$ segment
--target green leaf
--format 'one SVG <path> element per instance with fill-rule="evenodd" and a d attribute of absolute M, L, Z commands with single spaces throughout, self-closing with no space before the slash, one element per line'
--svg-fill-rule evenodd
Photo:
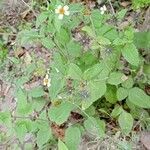
<path fill-rule="evenodd" d="M 2 123 L 6 125 L 10 124 L 11 122 L 11 116 L 10 112 L 0 112 L 0 125 Z"/>
<path fill-rule="evenodd" d="M 103 22 L 103 15 L 101 15 L 100 10 L 96 9 L 94 9 L 91 14 L 91 19 L 93 24 L 95 28 L 100 28 Z"/>
<path fill-rule="evenodd" d="M 41 110 L 44 106 L 46 103 L 45 98 L 44 97 L 40 97 L 38 98 L 33 98 L 33 102 L 32 100 L 33 104 L 32 102 L 33 108 L 33 109 L 37 111 L 37 112 Z"/>
<path fill-rule="evenodd" d="M 62 24 L 62 20 L 58 19 L 58 16 L 56 14 L 54 21 L 54 27 L 56 28 L 57 32 L 61 32 L 60 31 Z"/>
<path fill-rule="evenodd" d="M 127 44 L 127 46 L 126 44 L 122 50 L 122 54 L 125 59 L 132 65 L 137 66 L 139 65 L 139 59 L 140 61 L 139 56 L 139 55 L 138 51 L 135 46 L 134 44 Z"/>
<path fill-rule="evenodd" d="M 117 105 L 116 105 L 111 114 L 112 117 L 115 118 L 117 117 L 121 114 L 123 110 L 121 106 Z"/>
<path fill-rule="evenodd" d="M 128 41 L 126 38 L 122 38 L 118 37 L 115 39 L 114 38 L 113 44 L 116 45 L 123 45 L 129 42 Z"/>
<path fill-rule="evenodd" d="M 32 128 L 32 121 L 28 120 L 20 120 L 16 122 L 15 125 L 15 131 L 17 136 L 22 143 L 23 143 L 26 133 L 30 132 Z"/>
<path fill-rule="evenodd" d="M 120 87 L 119 89 L 118 87 L 117 93 L 117 97 L 118 101 L 124 100 L 128 95 L 128 89 L 126 89 L 122 87 Z"/>
<path fill-rule="evenodd" d="M 79 57 L 81 54 L 81 45 L 78 43 L 72 40 L 73 41 L 70 41 L 67 45 L 68 54 L 72 56 L 74 58 L 75 57 Z"/>
<path fill-rule="evenodd" d="M 42 44 L 45 48 L 50 49 L 54 48 L 55 45 L 53 41 L 51 41 L 53 40 L 47 37 L 44 38 L 41 38 L 41 42 Z"/>
<path fill-rule="evenodd" d="M 117 13 L 117 19 L 122 20 L 127 12 L 127 9 L 123 9 Z"/>
<path fill-rule="evenodd" d="M 122 86 L 125 88 L 129 89 L 133 87 L 134 83 L 133 78 L 132 77 L 128 77 L 128 79 L 122 83 Z"/>
<path fill-rule="evenodd" d="M 143 67 L 143 71 L 146 75 L 150 76 L 150 65 L 149 64 L 145 64 Z"/>
<path fill-rule="evenodd" d="M 39 87 L 35 87 L 29 90 L 31 91 L 28 91 L 29 95 L 32 97 L 36 98 L 44 96 L 45 93 L 42 87 L 40 85 Z"/>
<path fill-rule="evenodd" d="M 74 106 L 70 103 L 66 102 L 62 102 L 61 104 L 55 107 L 53 107 L 50 109 L 48 115 L 49 113 L 50 120 L 54 122 L 59 125 L 60 125 L 66 121 L 67 121 L 67 120 L 69 116 L 71 111 L 73 110 Z"/>
<path fill-rule="evenodd" d="M 19 32 L 17 36 L 17 40 L 15 41 L 19 42 L 22 46 L 23 45 L 27 43 L 32 44 L 34 40 L 35 41 L 36 41 L 42 36 L 39 36 L 38 32 L 35 30 L 24 30 L 20 32 Z"/>
<path fill-rule="evenodd" d="M 65 136 L 65 142 L 69 150 L 78 150 L 81 138 L 81 133 L 79 128 L 75 127 L 71 127 L 73 126 L 69 127 L 66 131 Z"/>
<path fill-rule="evenodd" d="M 82 72 L 80 68 L 75 64 L 72 63 L 69 65 L 68 76 L 72 78 L 72 79 L 81 80 L 82 74 Z"/>
<path fill-rule="evenodd" d="M 129 97 L 128 98 L 130 102 L 139 107 L 144 108 L 150 108 L 150 96 L 147 95 L 144 91 L 137 87 L 135 87 L 129 90 Z"/>
<path fill-rule="evenodd" d="M 84 26 L 82 29 L 82 31 L 85 31 L 90 37 L 94 38 L 95 37 L 95 33 L 93 32 L 92 28 L 88 26 Z"/>
<path fill-rule="evenodd" d="M 150 31 L 146 32 L 135 32 L 134 35 L 134 44 L 135 44 L 137 48 L 142 49 L 143 48 L 149 50 L 150 48 L 150 39 L 149 41 L 150 37 Z"/>
<path fill-rule="evenodd" d="M 70 39 L 70 35 L 68 31 L 66 29 L 62 28 L 60 30 L 56 35 L 55 40 L 56 40 L 58 41 L 56 42 L 62 44 L 65 48 L 68 43 L 69 43 Z"/>
<path fill-rule="evenodd" d="M 27 93 L 20 88 L 17 90 L 15 97 L 16 95 L 17 103 L 17 113 L 24 115 L 25 115 L 29 114 L 32 110 L 32 105 L 29 103 L 27 103 Z"/>
<path fill-rule="evenodd" d="M 107 90 L 105 94 L 105 97 L 107 101 L 113 104 L 117 102 L 117 98 L 116 93 L 117 89 L 116 86 L 111 85 L 107 85 Z"/>
<path fill-rule="evenodd" d="M 58 150 L 68 150 L 67 146 L 59 139 L 58 142 Z"/>
<path fill-rule="evenodd" d="M 63 88 L 65 84 L 65 79 L 60 78 L 54 75 L 51 80 L 51 85 L 49 89 L 49 95 L 52 101 L 55 100 L 55 99 L 59 93 Z"/>
<path fill-rule="evenodd" d="M 102 36 L 98 36 L 97 38 L 97 42 L 101 45 L 110 45 L 111 44 L 110 40 Z"/>
<path fill-rule="evenodd" d="M 96 64 L 90 68 L 85 71 L 83 75 L 84 80 L 90 80 L 95 77 L 97 77 L 98 74 L 103 70 L 103 66 L 99 63 L 97 64 Z"/>
<path fill-rule="evenodd" d="M 87 131 L 92 134 L 99 137 L 103 137 L 105 133 L 105 122 L 96 118 L 92 117 L 89 117 L 88 119 L 84 121 L 84 126 Z"/>
<path fill-rule="evenodd" d="M 41 25 L 42 25 L 43 22 L 46 21 L 47 17 L 48 18 L 49 13 L 45 12 L 43 12 L 37 16 L 36 21 L 36 28 L 37 28 Z"/>
<path fill-rule="evenodd" d="M 124 82 L 123 79 L 124 76 L 126 76 L 122 73 L 118 72 L 112 72 L 109 77 L 107 81 L 109 84 L 113 85 L 117 85 L 123 82 Z"/>
<path fill-rule="evenodd" d="M 21 142 L 22 143 L 23 143 L 25 136 L 27 132 L 27 129 L 25 124 L 22 124 L 16 127 L 15 128 L 16 134 L 19 139 Z"/>
<path fill-rule="evenodd" d="M 91 104 L 100 98 L 105 94 L 106 90 L 106 83 L 103 81 L 89 81 L 88 85 L 87 85 L 89 92 L 90 95 L 89 98 L 85 101 L 86 100 L 82 101 L 82 109 L 84 110 L 88 108 Z"/>
<path fill-rule="evenodd" d="M 37 134 L 37 138 L 36 139 L 38 147 L 40 148 L 45 144 L 49 141 L 48 140 L 52 139 L 52 135 L 51 131 L 50 126 L 46 125 L 47 126 L 43 126 L 46 124 L 43 124 L 43 125 L 40 129 Z"/>
<path fill-rule="evenodd" d="M 122 111 L 122 113 L 120 114 L 118 119 L 119 125 L 121 128 L 122 132 L 126 135 L 127 135 L 131 132 L 133 124 L 134 119 L 133 118 L 131 114 L 126 112 L 127 111 Z"/>

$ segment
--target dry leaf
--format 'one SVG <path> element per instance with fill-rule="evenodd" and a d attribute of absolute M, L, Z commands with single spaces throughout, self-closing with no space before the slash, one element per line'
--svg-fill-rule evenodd
<path fill-rule="evenodd" d="M 141 143 L 143 144 L 146 149 L 147 147 L 147 150 L 150 150 L 150 132 L 143 132 L 140 139 Z"/>

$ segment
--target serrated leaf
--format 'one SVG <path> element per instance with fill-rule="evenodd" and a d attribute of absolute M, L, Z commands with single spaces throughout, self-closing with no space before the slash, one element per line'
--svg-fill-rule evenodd
<path fill-rule="evenodd" d="M 64 47 L 69 43 L 70 39 L 70 33 L 64 28 L 60 28 L 60 30 L 56 35 L 55 39 L 58 44 L 58 41 L 60 45 L 61 43 Z"/>
<path fill-rule="evenodd" d="M 24 30 L 20 32 L 19 32 L 17 36 L 17 42 L 20 42 L 21 45 L 28 44 L 26 43 L 32 44 L 32 42 L 37 40 L 41 37 L 36 30 Z"/>
<path fill-rule="evenodd" d="M 16 134 L 19 139 L 21 142 L 22 143 L 23 143 L 25 136 L 27 132 L 27 128 L 26 128 L 25 124 L 21 124 L 20 126 L 15 127 Z"/>
<path fill-rule="evenodd" d="M 39 87 L 35 87 L 29 90 L 28 92 L 30 96 L 36 98 L 44 96 L 45 93 L 42 87 L 40 85 Z"/>
<path fill-rule="evenodd" d="M 133 87 L 134 83 L 133 78 L 132 77 L 128 77 L 128 79 L 122 83 L 122 86 L 125 88 L 129 89 Z"/>
<path fill-rule="evenodd" d="M 135 32 L 134 35 L 134 43 L 138 49 L 139 48 L 142 49 L 143 48 L 149 50 L 150 48 L 150 39 L 149 41 L 150 37 L 150 32 L 149 31 L 147 32 Z"/>
<path fill-rule="evenodd" d="M 85 71 L 83 75 L 84 80 L 90 80 L 95 77 L 97 77 L 98 74 L 103 70 L 103 66 L 99 63 L 97 64 L 96 64 L 90 68 Z"/>
<path fill-rule="evenodd" d="M 110 45 L 111 44 L 110 40 L 102 36 L 98 36 L 97 38 L 97 42 L 101 45 Z"/>
<path fill-rule="evenodd" d="M 79 128 L 75 127 L 70 127 L 66 130 L 65 137 L 65 142 L 69 150 L 76 150 L 80 147 L 79 146 L 81 138 L 81 133 Z"/>
<path fill-rule="evenodd" d="M 59 93 L 63 88 L 65 84 L 65 79 L 59 78 L 59 77 L 54 75 L 52 78 L 51 82 L 51 86 L 49 88 L 49 95 L 52 101 L 55 100 L 55 99 Z"/>
<path fill-rule="evenodd" d="M 128 89 L 126 89 L 122 87 L 120 87 L 119 89 L 118 87 L 117 93 L 117 97 L 118 101 L 120 101 L 124 99 L 128 96 Z"/>
<path fill-rule="evenodd" d="M 48 115 L 49 113 L 50 120 L 54 122 L 59 125 L 60 125 L 66 121 L 67 121 L 68 118 L 70 114 L 71 110 L 73 110 L 74 106 L 70 103 L 66 102 L 62 102 L 61 104 L 55 107 L 53 107 L 50 109 Z"/>
<path fill-rule="evenodd" d="M 144 108 L 150 108 L 150 96 L 149 96 L 141 89 L 137 87 L 135 87 L 129 90 L 129 97 L 128 98 L 130 102 L 139 107 Z"/>
<path fill-rule="evenodd" d="M 82 72 L 80 68 L 75 64 L 72 63 L 69 65 L 68 76 L 73 79 L 81 80 L 82 74 Z"/>
<path fill-rule="evenodd" d="M 112 72 L 109 77 L 107 81 L 109 84 L 113 85 L 117 85 L 125 81 L 122 80 L 122 77 L 124 77 L 124 74 L 120 72 Z"/>
<path fill-rule="evenodd" d="M 100 10 L 96 9 L 93 9 L 92 14 L 91 12 L 91 17 L 93 24 L 95 28 L 100 28 L 102 24 L 103 20 L 103 15 L 101 15 Z"/>
<path fill-rule="evenodd" d="M 105 81 L 90 81 L 88 84 L 88 88 L 90 96 L 89 97 L 87 100 L 83 100 L 82 103 L 82 109 L 84 110 L 88 108 L 91 104 L 100 98 L 105 94 L 106 90 L 106 85 Z"/>
<path fill-rule="evenodd" d="M 74 58 L 75 57 L 79 57 L 81 53 L 81 45 L 78 43 L 74 41 L 70 41 L 67 45 L 68 54 Z"/>
<path fill-rule="evenodd" d="M 137 66 L 139 65 L 139 60 L 140 62 L 138 50 L 136 48 L 134 44 L 127 44 L 127 46 L 126 44 L 122 50 L 122 54 L 125 59 L 132 65 Z"/>
<path fill-rule="evenodd" d="M 10 112 L 0 112 L 0 123 L 4 123 L 6 126 L 6 124 L 10 124 L 11 120 L 11 116 Z"/>
<path fill-rule="evenodd" d="M 59 139 L 58 142 L 58 150 L 68 150 L 67 146 Z"/>
<path fill-rule="evenodd" d="M 96 118 L 92 117 L 88 118 L 88 119 L 84 121 L 84 126 L 86 130 L 90 133 L 99 137 L 103 137 L 105 133 L 105 122 Z"/>
<path fill-rule="evenodd" d="M 117 117 L 121 114 L 123 110 L 121 106 L 117 105 L 116 105 L 111 114 L 112 117 L 115 118 Z"/>
<path fill-rule="evenodd" d="M 117 98 L 116 93 L 117 89 L 116 86 L 108 85 L 107 86 L 107 90 L 105 94 L 105 97 L 107 101 L 113 104 L 117 102 Z"/>
<path fill-rule="evenodd" d="M 37 136 L 36 141 L 39 148 L 43 147 L 42 146 L 48 142 L 48 140 L 52 138 L 52 135 L 50 127 L 48 125 L 48 128 L 44 128 L 46 127 L 40 129 L 37 134 Z"/>
<path fill-rule="evenodd" d="M 19 88 L 16 93 L 17 107 L 17 113 L 24 115 L 25 115 L 29 114 L 32 110 L 32 105 L 29 103 L 27 103 L 27 93 L 20 88 Z"/>
<path fill-rule="evenodd" d="M 16 122 L 15 127 L 15 131 L 17 136 L 22 143 L 23 143 L 26 133 L 31 131 L 32 127 L 32 121 L 28 120 L 20 120 Z"/>
<path fill-rule="evenodd" d="M 41 38 L 41 42 L 42 44 L 45 48 L 50 49 L 54 48 L 55 45 L 53 41 L 51 41 L 53 40 L 47 37 L 44 38 Z"/>
<path fill-rule="evenodd" d="M 126 135 L 127 135 L 131 132 L 133 124 L 133 120 L 134 122 L 132 115 L 131 114 L 126 112 L 127 111 L 122 111 L 122 113 L 120 114 L 118 119 L 119 125 L 121 128 L 122 132 Z"/>
<path fill-rule="evenodd" d="M 90 26 L 84 26 L 82 29 L 82 31 L 85 31 L 89 36 L 94 38 L 95 36 L 95 34 Z"/>
<path fill-rule="evenodd" d="M 122 10 L 118 12 L 117 17 L 117 19 L 122 20 L 127 12 L 127 9 L 122 9 Z"/>
<path fill-rule="evenodd" d="M 47 19 L 49 14 L 47 12 L 43 12 L 37 16 L 36 21 L 36 28 L 37 28 L 41 25 L 42 25 L 43 22 L 47 20 L 45 19 Z"/>

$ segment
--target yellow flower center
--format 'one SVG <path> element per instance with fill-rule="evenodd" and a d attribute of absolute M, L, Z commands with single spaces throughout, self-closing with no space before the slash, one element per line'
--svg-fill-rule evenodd
<path fill-rule="evenodd" d="M 44 80 L 45 84 L 48 84 L 48 81 L 50 80 L 46 79 Z"/>
<path fill-rule="evenodd" d="M 65 11 L 63 7 L 59 9 L 59 14 L 63 14 L 64 16 Z"/>

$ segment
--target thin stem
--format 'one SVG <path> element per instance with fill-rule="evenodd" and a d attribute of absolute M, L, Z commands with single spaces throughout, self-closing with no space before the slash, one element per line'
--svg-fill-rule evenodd
<path fill-rule="evenodd" d="M 113 15 L 116 16 L 116 14 L 111 2 L 111 0 L 108 0 L 109 3 L 112 10 Z"/>
<path fill-rule="evenodd" d="M 30 10 L 33 12 L 34 16 L 38 17 L 37 16 L 35 12 L 31 6 L 27 4 L 24 0 L 21 0 L 29 9 Z"/>
<path fill-rule="evenodd" d="M 6 35 L 17 36 L 17 34 L 11 33 L 6 33 L 0 32 L 0 35 Z"/>

